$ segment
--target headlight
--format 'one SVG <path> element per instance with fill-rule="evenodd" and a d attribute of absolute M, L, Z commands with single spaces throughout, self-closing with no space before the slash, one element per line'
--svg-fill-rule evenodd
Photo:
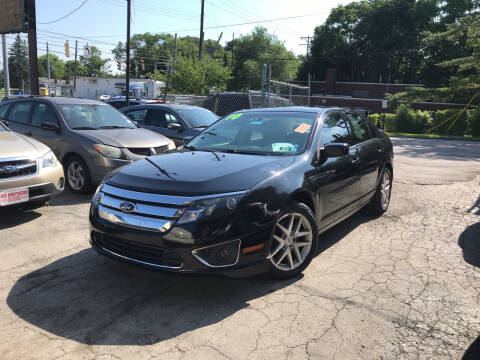
<path fill-rule="evenodd" d="M 177 224 L 182 224 L 197 221 L 205 217 L 211 216 L 220 211 L 222 215 L 225 213 L 232 212 L 236 208 L 238 203 L 242 197 L 244 193 L 234 195 L 215 198 L 209 198 L 195 201 L 190 205 L 179 219 L 178 218 Z"/>
<path fill-rule="evenodd" d="M 51 167 L 55 167 L 57 164 L 57 159 L 52 151 L 50 151 L 48 152 L 40 158 L 41 166 L 42 168 Z"/>
<path fill-rule="evenodd" d="M 175 143 L 172 141 L 171 140 L 168 144 L 168 150 L 171 150 L 176 149 Z"/>
<path fill-rule="evenodd" d="M 95 143 L 94 147 L 99 153 L 108 158 L 117 159 L 125 159 L 125 156 L 121 150 L 122 149 L 112 146 L 96 144 Z"/>
<path fill-rule="evenodd" d="M 92 203 L 98 206 L 99 201 L 100 197 L 100 194 L 104 184 L 103 185 L 103 181 L 97 188 L 92 198 Z"/>

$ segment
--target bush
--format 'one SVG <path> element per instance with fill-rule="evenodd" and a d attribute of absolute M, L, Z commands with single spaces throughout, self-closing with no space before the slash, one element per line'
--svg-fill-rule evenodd
<path fill-rule="evenodd" d="M 370 114 L 368 118 L 369 122 L 375 126 L 378 124 L 382 127 L 384 126 L 384 130 L 388 132 L 395 132 L 395 128 L 394 124 L 395 118 L 395 114 L 383 113 L 381 114 Z"/>
<path fill-rule="evenodd" d="M 466 134 L 468 130 L 467 112 L 463 112 L 460 117 L 456 116 L 461 110 L 457 109 L 452 109 L 448 110 L 441 110 L 436 112 L 432 124 L 432 133 L 443 135 L 449 135 L 462 136 Z"/>
<path fill-rule="evenodd" d="M 413 127 L 411 130 L 412 133 L 417 134 L 423 134 L 427 132 L 431 127 L 432 121 L 432 117 L 430 112 L 426 111 L 416 111 L 414 120 Z"/>
<path fill-rule="evenodd" d="M 470 132 L 472 136 L 476 137 L 480 137 L 480 108 L 478 108 L 470 112 L 470 117 L 469 115 L 470 121 Z"/>
<path fill-rule="evenodd" d="M 407 133 L 411 133 L 414 128 L 415 118 L 415 113 L 409 106 L 402 104 L 397 107 L 395 115 L 396 115 L 395 120 L 395 131 L 400 132 Z"/>

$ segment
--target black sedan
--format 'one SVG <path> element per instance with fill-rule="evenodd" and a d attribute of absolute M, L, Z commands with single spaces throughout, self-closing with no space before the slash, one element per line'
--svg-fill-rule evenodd
<path fill-rule="evenodd" d="M 198 107 L 183 105 L 142 104 L 144 105 L 130 106 L 120 110 L 138 125 L 159 133 L 173 140 L 176 146 L 184 145 L 184 139 L 189 139 L 196 135 L 216 121 L 220 118 L 209 110 Z"/>
<path fill-rule="evenodd" d="M 339 108 L 313 108 L 293 107 L 287 108 L 250 110 L 234 113 L 218 121 L 190 141 L 184 148 L 142 160 L 111 173 L 98 188 L 92 200 L 90 215 L 90 243 L 99 252 L 112 258 L 152 268 L 184 273 L 237 271 L 244 274 L 266 270 L 279 277 L 293 276 L 304 270 L 310 262 L 322 237 L 318 235 L 366 206 L 380 216 L 389 206 L 393 176 L 393 149 L 388 137 L 355 113 Z"/>

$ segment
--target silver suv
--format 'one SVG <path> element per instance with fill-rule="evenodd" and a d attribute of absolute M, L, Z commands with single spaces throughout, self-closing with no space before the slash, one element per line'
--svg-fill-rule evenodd
<path fill-rule="evenodd" d="M 64 167 L 66 182 L 70 189 L 76 193 L 84 193 L 89 191 L 93 185 L 100 183 L 104 176 L 114 169 L 145 157 L 167 151 L 175 148 L 174 142 L 162 135 L 146 129 L 138 128 L 131 120 L 109 105 L 96 101 L 75 98 L 32 97 L 5 100 L 0 103 L 0 118 L 8 121 L 11 130 L 38 140 L 51 148 Z"/>

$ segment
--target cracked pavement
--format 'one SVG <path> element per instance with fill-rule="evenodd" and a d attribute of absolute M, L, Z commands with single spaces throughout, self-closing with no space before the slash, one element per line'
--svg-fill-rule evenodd
<path fill-rule="evenodd" d="M 241 279 L 206 276 L 182 276 L 153 272 L 108 260 L 91 250 L 87 242 L 89 198 L 65 193 L 48 207 L 20 214 L 0 213 L 0 352 L 2 359 L 323 359 L 480 359 L 480 142 L 407 139 L 393 139 L 396 152 L 392 201 L 389 211 L 381 218 L 373 218 L 364 210 L 321 235 L 319 253 L 301 277 L 287 281 L 273 280 L 265 275 Z"/>

